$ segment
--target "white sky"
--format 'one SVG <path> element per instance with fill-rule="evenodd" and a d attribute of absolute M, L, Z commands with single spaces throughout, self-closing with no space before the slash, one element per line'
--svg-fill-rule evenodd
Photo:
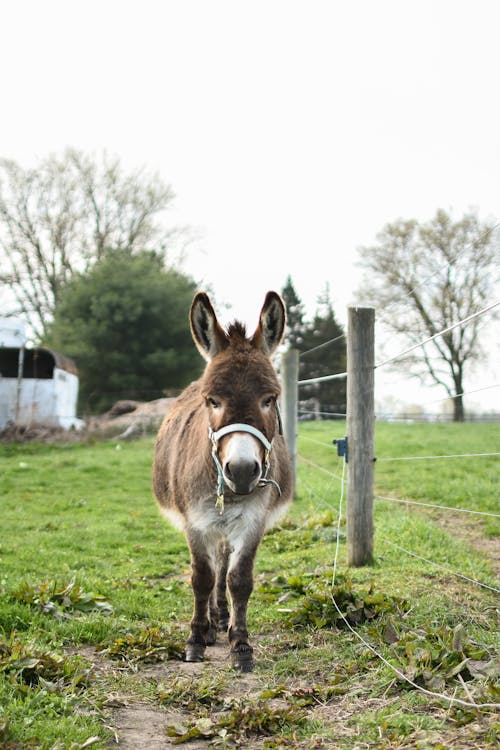
<path fill-rule="evenodd" d="M 127 166 L 147 165 L 173 186 L 177 196 L 171 213 L 172 223 L 189 224 L 197 231 L 184 268 L 198 280 L 215 288 L 219 309 L 224 302 L 233 305 L 222 317 L 240 317 L 253 326 L 267 289 L 282 289 L 288 274 L 311 315 L 317 298 L 328 281 L 335 311 L 342 322 L 357 285 L 356 248 L 373 242 L 382 225 L 399 217 L 428 220 L 440 206 L 459 215 L 472 206 L 483 219 L 499 220 L 500 130 L 500 4 L 494 0 L 344 0 L 254 0 L 250 3 L 226 0 L 8 0 L 0 4 L 0 154 L 27 165 L 67 146 L 117 154 Z"/>

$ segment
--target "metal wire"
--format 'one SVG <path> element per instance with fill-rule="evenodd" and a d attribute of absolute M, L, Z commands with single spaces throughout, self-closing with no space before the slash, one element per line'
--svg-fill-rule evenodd
<path fill-rule="evenodd" d="M 377 458 L 377 463 L 382 462 L 404 461 L 419 460 L 449 459 L 460 458 L 492 457 L 496 456 L 500 456 L 500 452 L 493 452 L 489 453 L 472 453 L 462 454 L 440 455 L 415 456 L 393 457 L 389 457 Z"/>
<path fill-rule="evenodd" d="M 497 514 L 483 511 L 479 511 L 435 504 L 427 503 L 419 501 L 407 500 L 399 498 L 376 495 L 375 499 L 398 503 L 432 508 L 442 510 L 446 510 L 454 512 L 467 513 L 476 515 L 500 518 L 500 514 Z"/>
<path fill-rule="evenodd" d="M 401 352 L 375 365 L 375 369 L 379 368 L 385 365 L 393 362 L 419 348 L 450 331 L 460 326 L 465 324 L 500 305 L 500 299 L 477 312 L 453 324 L 433 335 Z"/>

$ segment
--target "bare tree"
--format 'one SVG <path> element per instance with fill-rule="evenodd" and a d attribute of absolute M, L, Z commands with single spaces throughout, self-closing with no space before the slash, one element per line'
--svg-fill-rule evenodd
<path fill-rule="evenodd" d="M 51 155 L 34 168 L 24 169 L 12 160 L 0 159 L 0 289 L 6 297 L 9 290 L 13 304 L 9 312 L 23 314 L 28 320 L 36 336 L 43 339 L 61 290 L 75 271 L 85 271 L 110 248 L 126 248 L 131 251 L 149 249 L 165 252 L 170 233 L 162 222 L 162 215 L 174 197 L 172 189 L 157 176 L 142 169 L 126 173 L 117 157 L 110 157 L 105 153 L 97 158 L 69 148 L 61 156 Z"/>
<path fill-rule="evenodd" d="M 494 224 L 482 223 L 472 211 L 455 222 L 447 212 L 438 209 L 434 219 L 421 225 L 414 220 L 400 220 L 386 225 L 377 236 L 378 245 L 360 248 L 360 265 L 367 270 L 361 292 L 363 299 L 376 307 L 378 317 L 391 332 L 401 335 L 406 344 L 416 344 L 456 324 L 474 314 L 491 302 L 498 276 L 498 243 Z M 437 337 L 405 358 L 398 361 L 396 365 L 421 378 L 429 375 L 435 383 L 443 386 L 454 404 L 454 421 L 464 421 L 464 368 L 467 362 L 478 359 L 482 353 L 479 339 L 482 320 L 478 317 Z"/>

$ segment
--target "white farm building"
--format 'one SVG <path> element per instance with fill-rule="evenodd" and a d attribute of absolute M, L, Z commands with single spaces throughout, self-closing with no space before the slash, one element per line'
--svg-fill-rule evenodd
<path fill-rule="evenodd" d="M 13 318 L 0 318 L 0 430 L 10 423 L 25 425 L 36 423 L 68 429 L 81 427 L 82 423 L 76 416 L 78 392 L 78 374 L 74 363 L 70 358 L 46 348 L 27 348 L 23 323 Z"/>

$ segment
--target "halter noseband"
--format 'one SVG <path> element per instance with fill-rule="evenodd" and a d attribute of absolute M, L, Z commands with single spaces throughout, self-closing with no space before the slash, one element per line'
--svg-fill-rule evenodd
<path fill-rule="evenodd" d="M 261 476 L 257 484 L 260 487 L 271 484 L 275 486 L 281 496 L 281 490 L 278 483 L 274 480 L 267 478 L 270 464 L 269 459 L 270 452 L 272 448 L 272 444 L 261 431 L 251 425 L 243 423 L 235 423 L 224 426 L 215 432 L 209 425 L 209 437 L 212 443 L 212 456 L 216 465 L 218 474 L 217 491 L 217 499 L 215 505 L 219 510 L 221 516 L 224 509 L 224 488 L 225 480 L 223 468 L 218 455 L 218 443 L 221 438 L 226 435 L 235 432 L 245 432 L 250 434 L 257 438 L 263 445 L 265 450 L 263 468 Z M 280 429 L 282 420 L 278 417 Z"/>

